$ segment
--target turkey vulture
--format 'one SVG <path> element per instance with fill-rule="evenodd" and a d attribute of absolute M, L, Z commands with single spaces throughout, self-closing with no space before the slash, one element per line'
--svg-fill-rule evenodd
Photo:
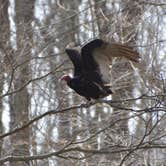
<path fill-rule="evenodd" d="M 92 99 L 97 99 L 105 97 L 111 94 L 112 94 L 112 92 L 110 88 L 110 77 L 111 79 L 110 72 L 110 67 L 112 63 L 112 58 L 115 57 L 124 57 L 131 61 L 138 62 L 139 60 L 139 56 L 138 52 L 134 50 L 130 47 L 123 44 L 113 43 L 111 43 L 111 44 L 100 39 L 95 39 L 86 44 L 82 47 L 80 51 L 79 51 L 75 49 L 66 48 L 66 52 L 72 62 L 74 66 L 74 74 L 73 78 L 67 75 L 65 75 L 59 80 L 64 80 L 70 88 L 76 91 L 79 95 L 83 96 L 89 101 Z"/>

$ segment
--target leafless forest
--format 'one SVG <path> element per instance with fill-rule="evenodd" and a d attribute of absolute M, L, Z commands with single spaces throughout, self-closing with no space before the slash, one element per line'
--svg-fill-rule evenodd
<path fill-rule="evenodd" d="M 0 165 L 5 166 L 131 166 L 166 166 L 166 0 L 0 0 L 0 119 Z M 65 49 L 68 44 L 72 42 L 82 45 L 95 38 L 100 38 L 110 42 L 116 42 L 125 43 L 135 48 L 140 54 L 141 59 L 139 64 L 134 64 L 123 59 L 114 59 L 111 72 L 112 76 L 112 87 L 114 94 L 100 101 L 94 101 L 88 106 L 84 98 L 78 95 L 64 84 L 59 84 L 58 79 L 65 73 L 72 73 L 73 67 L 66 54 Z"/>

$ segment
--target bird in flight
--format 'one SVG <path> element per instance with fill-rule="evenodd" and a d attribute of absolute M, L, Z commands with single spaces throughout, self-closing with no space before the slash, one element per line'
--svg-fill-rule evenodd
<path fill-rule="evenodd" d="M 88 43 L 83 46 L 79 52 L 77 49 L 71 48 L 66 48 L 66 52 L 69 58 L 72 62 L 74 66 L 74 72 L 73 77 L 66 75 L 62 76 L 60 80 L 64 80 L 70 88 L 74 90 L 75 92 L 84 97 L 89 101 L 92 99 L 98 99 L 103 98 L 113 93 L 111 89 L 111 83 L 110 85 L 111 79 L 111 74 L 110 70 L 111 70 L 110 66 L 112 65 L 112 59 L 115 57 L 123 57 L 134 62 L 139 62 L 139 53 L 132 48 L 124 44 L 114 43 L 109 43 L 104 41 L 100 39 L 94 39 Z"/>

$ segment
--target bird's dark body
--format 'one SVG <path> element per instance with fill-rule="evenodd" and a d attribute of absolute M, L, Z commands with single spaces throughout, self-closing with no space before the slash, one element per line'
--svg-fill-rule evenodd
<path fill-rule="evenodd" d="M 96 82 L 92 82 L 92 81 L 87 79 L 87 78 L 80 76 L 78 76 L 71 79 L 71 80 L 67 82 L 67 85 L 74 90 L 80 95 L 85 97 L 86 99 L 90 101 L 92 99 L 90 98 L 95 99 L 96 99 L 104 97 L 109 94 L 107 92 L 107 91 L 102 88 L 101 85 L 97 84 Z"/>
<path fill-rule="evenodd" d="M 104 88 L 103 82 L 101 79 L 100 70 L 99 72 L 98 65 L 94 60 L 91 54 L 96 47 L 100 47 L 103 43 L 103 41 L 98 39 L 91 42 L 83 47 L 81 52 L 82 56 L 79 55 L 79 52 L 75 51 L 77 50 L 70 49 L 66 49 L 66 51 L 68 55 L 73 63 L 75 68 L 74 73 L 74 78 L 71 78 L 68 82 L 67 80 L 67 85 L 72 89 L 76 91 L 79 95 L 84 96 L 87 100 L 96 99 L 98 99 L 107 96 L 107 95 L 112 93 L 112 92 L 109 88 L 105 87 Z"/>
<path fill-rule="evenodd" d="M 72 89 L 76 91 L 79 95 L 84 96 L 87 100 L 96 99 L 102 98 L 112 94 L 109 83 L 110 83 L 109 66 L 112 62 L 112 57 L 123 57 L 123 56 L 129 59 L 130 60 L 137 62 L 139 57 L 138 53 L 131 48 L 123 44 L 114 43 L 112 44 L 103 41 L 103 40 L 99 39 L 95 39 L 85 45 L 81 48 L 80 52 L 74 49 L 66 49 L 66 52 L 72 62 L 74 66 L 74 77 L 72 78 L 69 76 L 64 76 L 62 79 L 66 81 L 68 86 Z"/>

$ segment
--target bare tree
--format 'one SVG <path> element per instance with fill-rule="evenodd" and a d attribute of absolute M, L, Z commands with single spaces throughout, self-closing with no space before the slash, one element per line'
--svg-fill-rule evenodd
<path fill-rule="evenodd" d="M 69 1 L 59 0 L 35 1 L 17 0 L 9 6 L 8 1 L 1 1 L 1 8 L 0 30 L 1 48 L 0 52 L 1 58 L 0 63 L 0 67 L 2 71 L 0 75 L 0 95 L 1 103 L 0 108 L 10 120 L 10 124 L 5 123 L 0 125 L 1 130 L 3 125 L 5 129 L 1 131 L 0 135 L 1 147 L 3 146 L 3 152 L 0 158 L 0 164 L 21 165 L 43 166 L 62 165 L 101 165 L 105 166 L 110 165 L 114 166 L 121 165 L 165 165 L 165 151 L 166 147 L 165 140 L 166 136 L 165 123 L 166 101 L 165 48 L 166 39 L 164 26 L 165 24 L 165 1 L 161 0 L 157 2 L 151 1 L 113 1 L 99 0 Z M 94 101 L 89 104 L 80 96 L 68 88 L 63 84 L 59 84 L 58 79 L 65 73 L 72 73 L 73 66 L 67 57 L 65 50 L 66 46 L 72 42 L 81 46 L 95 38 L 101 38 L 110 42 L 120 42 L 125 43 L 133 47 L 140 53 L 141 58 L 139 64 L 129 63 L 122 59 L 114 59 L 112 66 L 112 85 L 113 95 L 100 101 Z M 15 4 L 15 9 L 10 10 Z M 4 12 L 7 17 L 2 17 Z M 7 114 L 9 108 L 11 114 Z M 10 14 L 7 13 L 8 7 Z"/>
<path fill-rule="evenodd" d="M 0 36 L 0 69 L 1 72 L 0 77 L 0 93 L 2 96 L 3 92 L 4 85 L 5 79 L 5 75 L 4 75 L 6 71 L 7 67 L 5 66 L 9 65 L 6 63 L 8 57 L 9 49 L 10 34 L 9 27 L 9 20 L 8 13 L 9 1 L 1 0 L 0 3 Z M 0 133 L 3 133 L 4 131 L 4 124 L 2 122 L 3 104 L 3 101 L 4 100 L 0 99 Z M 3 140 L 1 140 L 0 143 L 0 154 L 3 153 L 2 150 L 2 146 Z"/>
<path fill-rule="evenodd" d="M 35 1 L 17 0 L 15 2 L 15 13 L 16 35 L 16 50 L 13 56 L 14 61 L 16 66 L 22 64 L 27 60 L 31 58 L 32 50 L 32 39 L 33 41 L 32 34 L 32 25 L 34 9 L 34 5 Z M 23 124 L 29 120 L 29 106 L 30 102 L 28 90 L 27 88 L 22 89 L 24 90 L 17 91 L 19 92 L 10 96 L 10 128 L 11 130 L 17 127 L 18 125 Z M 29 155 L 30 146 L 29 142 L 30 136 L 30 129 L 28 126 L 27 128 L 11 136 L 12 154 L 17 155 Z M 24 86 L 31 77 L 29 66 L 26 62 L 25 64 L 17 68 L 14 72 L 12 80 L 12 89 L 13 91 L 17 90 L 21 87 Z M 9 163 L 13 166 L 18 164 L 20 163 L 14 162 Z M 27 165 L 27 163 L 23 162 L 19 164 L 23 165 Z"/>

